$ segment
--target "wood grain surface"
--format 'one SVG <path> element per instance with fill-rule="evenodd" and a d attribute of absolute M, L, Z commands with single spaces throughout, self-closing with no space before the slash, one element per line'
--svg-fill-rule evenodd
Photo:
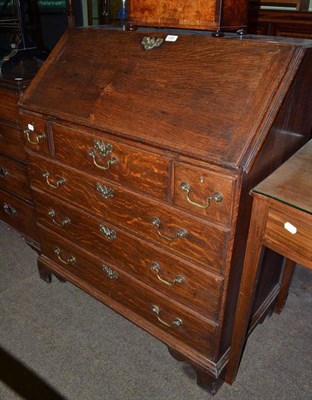
<path fill-rule="evenodd" d="M 17 108 L 18 98 L 19 100 L 18 92 L 14 90 L 8 90 L 4 88 L 0 88 L 0 97 L 1 111 L 0 118 L 6 120 L 11 121 L 17 123 L 18 121 L 18 115 Z"/>
<path fill-rule="evenodd" d="M 45 230 L 41 232 L 43 254 L 52 260 L 55 265 L 51 268 L 66 278 L 79 286 L 88 287 L 90 291 L 98 290 L 108 297 L 124 306 L 124 313 L 127 317 L 127 311 L 129 310 L 137 314 L 167 333 L 173 336 L 185 344 L 192 347 L 203 354 L 208 357 L 212 357 L 212 344 L 214 339 L 215 325 L 199 318 L 198 314 L 193 314 L 177 303 L 167 297 L 163 296 L 134 279 L 114 266 L 110 264 L 111 269 L 119 274 L 116 279 L 110 279 L 103 270 L 103 261 L 80 249 L 62 238 L 51 232 Z M 180 318 L 183 322 L 182 326 L 176 326 L 168 327 L 157 320 L 157 317 L 152 310 L 152 305 L 157 305 L 160 310 L 160 317 L 167 323 L 171 324 L 176 318 Z M 64 265 L 57 257 L 54 250 L 57 246 L 61 251 L 61 257 L 66 261 L 70 256 L 74 256 L 76 261 L 72 264 Z"/>
<path fill-rule="evenodd" d="M 25 164 L 19 162 L 0 155 L 0 186 L 2 190 L 8 191 L 8 192 L 26 200 L 32 200 L 32 195 L 30 189 L 28 177 L 27 168 Z"/>
<path fill-rule="evenodd" d="M 61 201 L 40 192 L 36 192 L 35 200 L 38 222 L 92 253 L 97 255 L 104 260 L 117 266 L 141 281 L 168 295 L 169 297 L 173 296 L 186 306 L 196 311 L 204 313 L 207 317 L 215 321 L 219 313 L 219 303 L 220 293 L 222 289 L 223 279 L 208 269 L 189 262 L 182 258 L 176 257 L 160 248 L 153 245 L 130 234 L 102 219 L 95 218 Z M 184 283 L 169 286 L 160 281 L 152 267 L 153 263 L 157 263 L 160 268 L 160 277 L 171 283 L 176 276 L 183 276 Z M 110 240 L 99 230 L 102 225 L 116 233 L 116 239 Z M 65 218 L 69 218 L 70 222 L 60 227 Z M 55 214 L 54 219 L 48 214 L 52 209 Z"/>
<path fill-rule="evenodd" d="M 118 140 L 110 135 L 101 133 L 97 135 L 89 134 L 84 130 L 71 129 L 58 124 L 53 124 L 52 129 L 54 148 L 54 154 L 55 158 L 77 168 L 96 176 L 111 179 L 119 183 L 132 188 L 136 191 L 150 194 L 152 196 L 166 200 L 168 194 L 169 172 L 169 159 L 163 156 L 144 151 L 135 147 L 129 146 Z M 113 151 L 102 157 L 100 152 L 95 145 L 93 141 L 97 141 L 104 145 L 111 145 Z M 90 150 L 93 150 L 95 154 L 95 162 L 101 167 L 108 168 L 106 171 L 94 165 L 93 159 L 89 154 Z M 109 166 L 108 162 L 113 158 L 117 158 L 117 163 Z"/>
<path fill-rule="evenodd" d="M 10 226 L 12 226 L 15 230 L 26 238 L 26 240 L 30 239 L 29 240 L 31 244 L 36 243 L 36 246 L 38 246 L 39 239 L 35 222 L 35 216 L 33 206 L 1 190 L 0 191 L 0 219 Z M 13 214 L 9 211 L 13 209 Z M 7 206 L 10 206 L 8 211 Z"/>
<path fill-rule="evenodd" d="M 24 136 L 22 132 L 18 127 L 14 126 L 4 123 L 0 123 L 0 152 L 3 154 L 22 161 L 26 161 L 26 154 L 24 148 Z"/>
<path fill-rule="evenodd" d="M 222 270 L 226 253 L 226 246 L 227 230 L 207 223 L 203 223 L 168 206 L 138 195 L 101 178 L 100 183 L 106 187 L 114 190 L 114 197 L 106 199 L 97 190 L 98 178 L 80 173 L 66 166 L 41 157 L 31 156 L 30 161 L 30 170 L 31 184 L 34 189 L 40 189 L 72 203 L 88 212 L 93 212 L 107 220 L 125 228 L 141 236 L 164 246 L 177 254 L 183 255 L 189 259 L 198 261 L 216 270 Z M 47 184 L 46 179 L 42 174 L 47 171 L 50 175 L 50 180 L 54 186 L 61 177 L 67 181 L 57 189 L 53 188 Z M 153 218 L 159 218 L 161 223 L 160 233 L 174 240 L 168 240 L 161 237 L 157 229 L 152 223 Z M 176 232 L 180 229 L 187 230 L 187 238 L 176 238 Z"/>
<path fill-rule="evenodd" d="M 301 52 L 292 45 L 248 40 L 221 40 L 202 35 L 181 34 L 175 43 L 165 42 L 161 47 L 148 51 L 143 50 L 141 42 L 146 32 L 130 32 L 89 29 L 74 30 L 69 31 L 56 63 L 46 63 L 40 73 L 44 75 L 44 80 L 39 81 L 40 75 L 35 78 L 23 97 L 22 106 L 68 120 L 112 132 L 117 132 L 121 136 L 184 154 L 203 158 L 220 166 L 238 167 L 252 139 L 258 137 L 268 125 L 263 126 L 261 122 L 271 118 L 296 71 L 293 67 L 288 70 L 291 59 L 295 66 L 300 63 L 302 55 L 294 58 L 294 52 Z M 153 36 L 165 38 L 167 34 L 154 32 Z M 49 86 L 49 97 L 45 94 Z"/>
<path fill-rule="evenodd" d="M 169 1 L 163 0 L 129 0 L 128 18 L 129 22 L 139 25 L 165 26 L 174 27 L 193 28 L 210 30 L 222 28 L 229 29 L 241 28 L 246 25 L 246 19 L 247 1 L 243 0 L 224 0 L 221 8 L 219 2 L 214 0 L 209 1 L 203 0 L 196 1 L 178 0 Z"/>

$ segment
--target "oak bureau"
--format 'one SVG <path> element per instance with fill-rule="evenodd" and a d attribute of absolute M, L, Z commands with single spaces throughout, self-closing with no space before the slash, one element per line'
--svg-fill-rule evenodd
<path fill-rule="evenodd" d="M 19 105 L 24 128 L 31 140 L 26 142 L 30 178 L 42 251 L 38 263 L 41 277 L 50 282 L 52 273 L 76 285 L 165 343 L 174 357 L 194 367 L 200 383 L 214 394 L 224 380 L 230 346 L 251 206 L 248 191 L 276 168 L 307 141 L 311 135 L 312 46 L 310 41 L 245 37 L 228 34 L 223 38 L 212 38 L 208 32 L 139 29 L 133 32 L 101 28 L 70 29 L 60 41 L 25 93 Z M 282 257 L 268 250 L 264 258 L 259 288 L 253 308 L 253 327 L 271 311 L 278 292 Z"/>

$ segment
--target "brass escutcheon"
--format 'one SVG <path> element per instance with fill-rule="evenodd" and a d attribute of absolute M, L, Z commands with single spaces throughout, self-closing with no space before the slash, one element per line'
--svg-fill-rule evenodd
<path fill-rule="evenodd" d="M 105 143 L 102 141 L 95 139 L 94 142 L 94 149 L 98 151 L 102 157 L 104 157 L 111 153 L 113 150 L 113 145 L 108 143 Z"/>
<path fill-rule="evenodd" d="M 3 178 L 8 176 L 9 175 L 8 171 L 5 167 L 1 166 L 0 167 L 0 176 L 3 177 Z"/>
<path fill-rule="evenodd" d="M 99 228 L 100 232 L 104 235 L 106 239 L 111 240 L 112 240 L 116 239 L 117 235 L 115 231 L 110 229 L 107 227 L 101 224 L 100 223 Z"/>
<path fill-rule="evenodd" d="M 99 183 L 97 183 L 96 186 L 97 191 L 101 194 L 104 199 L 114 198 L 114 189 L 108 187 Z"/>
<path fill-rule="evenodd" d="M 113 270 L 109 267 L 107 265 L 103 265 L 102 267 L 104 272 L 105 272 L 108 278 L 113 279 L 117 279 L 119 275 L 118 274 L 117 272 Z"/>
<path fill-rule="evenodd" d="M 163 43 L 164 39 L 162 38 L 157 38 L 157 39 L 154 37 L 144 36 L 141 42 L 141 43 L 145 51 L 146 50 L 150 50 L 154 48 L 158 47 Z"/>
<path fill-rule="evenodd" d="M 11 216 L 15 215 L 17 212 L 15 208 L 9 204 L 8 203 L 4 203 L 3 206 L 5 213 Z"/>

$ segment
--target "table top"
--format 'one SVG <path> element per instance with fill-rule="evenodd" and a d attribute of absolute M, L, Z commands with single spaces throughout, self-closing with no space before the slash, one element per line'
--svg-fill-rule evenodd
<path fill-rule="evenodd" d="M 252 192 L 261 194 L 306 212 L 312 215 L 312 140 L 310 140 L 288 160 L 258 185 L 254 188 Z"/>

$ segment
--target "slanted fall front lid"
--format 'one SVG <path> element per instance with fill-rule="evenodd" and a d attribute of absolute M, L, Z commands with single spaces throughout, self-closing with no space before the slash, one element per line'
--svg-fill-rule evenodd
<path fill-rule="evenodd" d="M 39 112 L 103 130 L 117 133 L 122 136 L 178 152 L 187 153 L 221 165 L 237 167 L 250 143 L 262 135 L 286 93 L 294 68 L 290 68 L 296 46 L 249 40 L 219 39 L 203 34 L 178 34 L 175 41 L 166 41 L 167 34 L 160 31 L 153 33 L 87 28 L 68 31 L 25 93 L 21 106 L 26 109 Z M 144 50 L 141 43 L 145 35 L 165 39 L 161 45 L 150 50 Z"/>

